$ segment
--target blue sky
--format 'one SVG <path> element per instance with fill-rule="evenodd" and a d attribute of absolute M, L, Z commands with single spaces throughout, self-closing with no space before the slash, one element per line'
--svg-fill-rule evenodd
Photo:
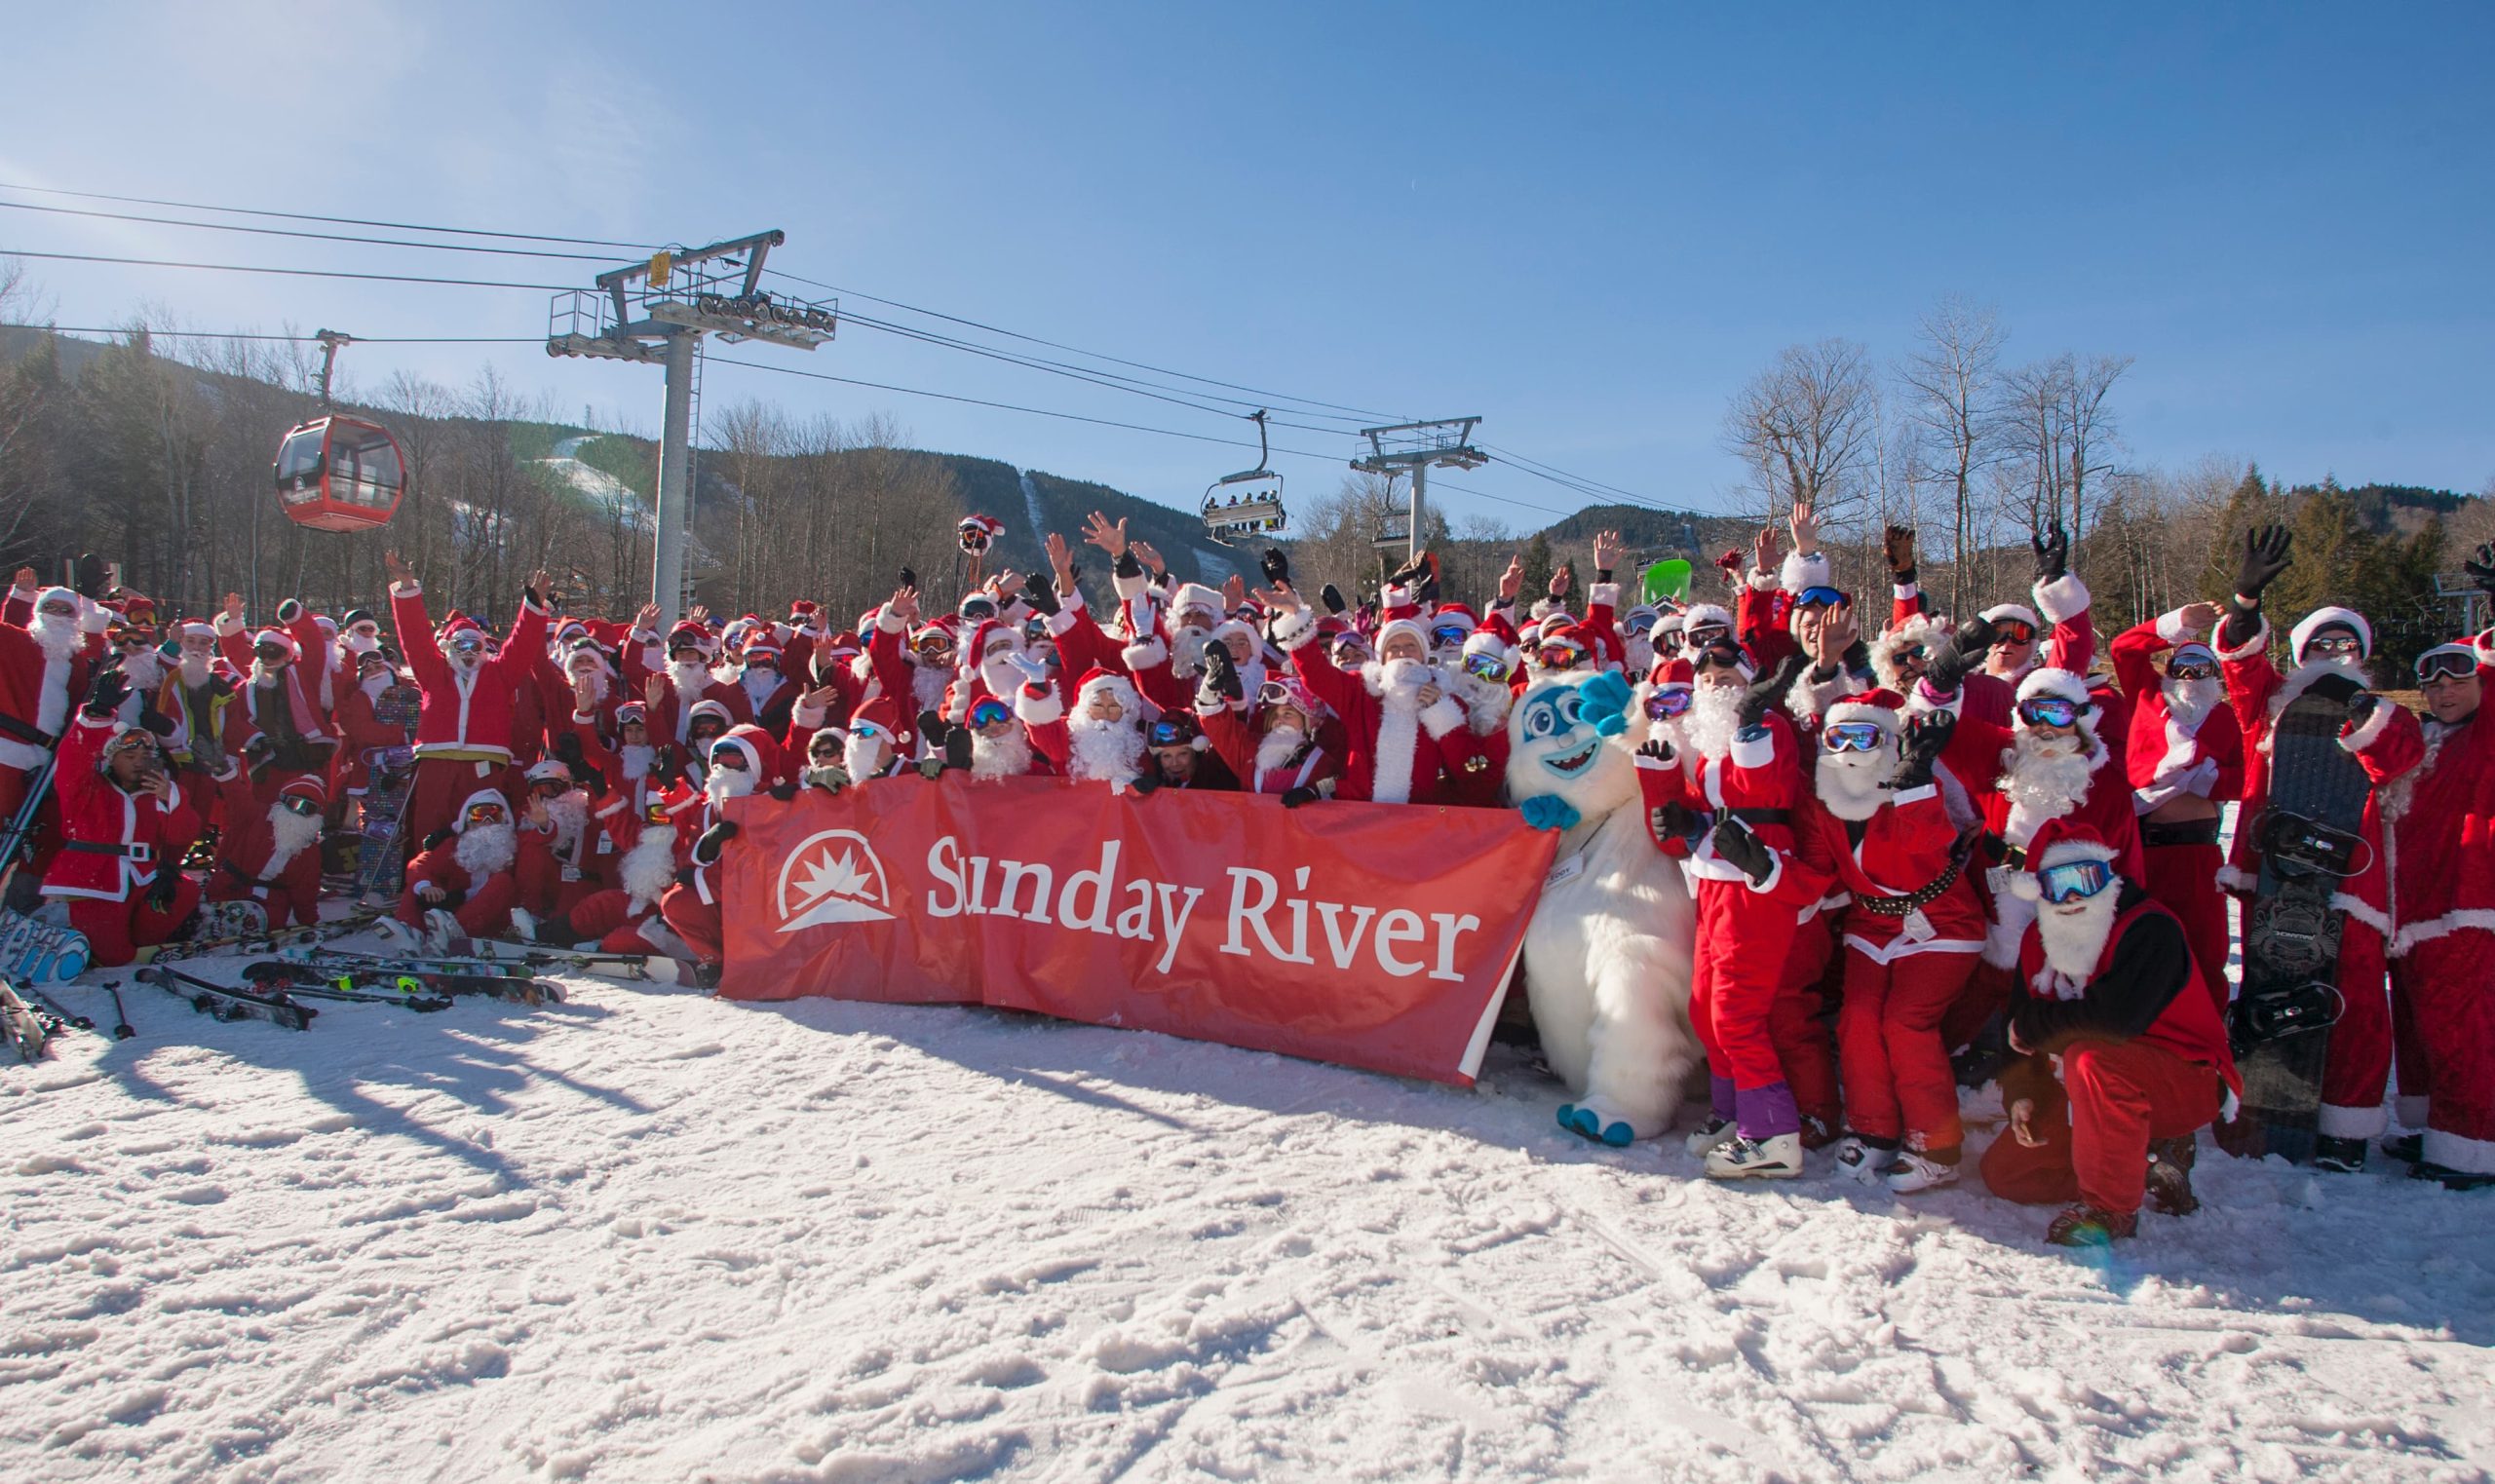
<path fill-rule="evenodd" d="M 1785 343 L 1842 334 L 1893 359 L 1936 297 L 1953 292 L 1998 306 L 2014 361 L 2068 349 L 2137 357 L 2116 401 L 2134 463 L 2256 459 L 2274 475 L 2480 488 L 2495 475 L 2495 291 L 2486 269 L 2495 211 L 2495 10 L 2485 6 L 1900 7 L 963 5 L 740 7 L 697 27 L 680 5 L 295 5 L 51 6 L 12 21 L 13 84 L 0 102 L 0 181 L 514 230 L 685 243 L 783 227 L 775 267 L 1181 371 L 1408 416 L 1481 413 L 1489 441 L 1670 503 L 1718 509 L 1740 473 L 1717 439 L 1726 398 Z M 104 323 L 150 304 L 198 328 L 336 326 L 374 335 L 542 334 L 546 294 L 32 263 L 61 324 Z M 750 395 L 807 411 L 893 413 L 917 443 L 1100 480 L 1177 505 L 1248 457 L 1221 447 L 713 365 L 704 390 L 712 407 Z M 584 284 L 595 266 L 259 239 L 0 210 L 0 247 Z M 1245 425 L 853 327 L 819 352 L 744 351 L 790 366 L 1218 435 Z M 359 349 L 351 371 L 367 386 L 401 365 L 458 382 L 489 360 L 518 385 L 646 431 L 659 414 L 654 369 L 554 361 L 525 345 Z M 1579 498 L 1495 464 L 1448 508 L 1535 526 Z M 1351 440 L 1291 432 L 1286 474 L 1330 488 Z"/>

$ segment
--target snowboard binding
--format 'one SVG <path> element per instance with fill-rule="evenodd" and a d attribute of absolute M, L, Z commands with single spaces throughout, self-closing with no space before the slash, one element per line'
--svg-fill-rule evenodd
<path fill-rule="evenodd" d="M 2289 1036 L 2327 1029 L 2342 1016 L 2346 1001 L 2331 983 L 2310 980 L 2300 985 L 2260 991 L 2244 996 L 2236 1009 L 2234 1028 L 2238 1053 L 2251 1046 Z"/>

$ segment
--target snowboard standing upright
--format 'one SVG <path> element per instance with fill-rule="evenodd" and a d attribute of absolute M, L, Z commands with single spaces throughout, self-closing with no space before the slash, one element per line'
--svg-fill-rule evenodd
<path fill-rule="evenodd" d="M 364 758 L 370 776 L 361 807 L 356 890 L 359 900 L 395 899 L 402 888 L 405 856 L 400 835 L 413 780 L 415 762 L 411 746 L 394 745 L 365 750 Z M 389 725 L 411 728 L 418 718 L 422 694 L 411 686 L 394 686 L 384 690 L 374 704 L 375 719 Z"/>
<path fill-rule="evenodd" d="M 2370 785 L 2361 765 L 2337 741 L 2347 712 L 2344 703 L 2307 692 L 2285 708 L 2274 726 L 2269 806 L 2264 818 L 2237 824 L 2257 831 L 2260 876 L 2245 921 L 2242 989 L 2232 1008 L 2230 1034 L 2245 1090 L 2238 1119 L 2220 1129 L 2221 1142 L 2231 1153 L 2251 1158 L 2273 1153 L 2301 1163 L 2314 1155 L 2325 1051 L 2341 1006 L 2335 975 L 2344 915 L 2330 901 L 2344 880 L 2370 865 L 2361 830 Z"/>

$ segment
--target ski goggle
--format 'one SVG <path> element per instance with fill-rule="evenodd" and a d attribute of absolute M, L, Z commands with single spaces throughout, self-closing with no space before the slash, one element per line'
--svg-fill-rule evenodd
<path fill-rule="evenodd" d="M 286 662 L 290 658 L 290 651 L 282 646 L 270 644 L 255 645 L 252 652 L 255 659 L 272 664 Z"/>
<path fill-rule="evenodd" d="M 1478 679 L 1496 680 L 1505 679 L 1509 666 L 1503 655 L 1489 653 L 1465 654 L 1459 666 L 1465 673 Z"/>
<path fill-rule="evenodd" d="M 1188 722 L 1173 718 L 1163 718 L 1153 722 L 1147 730 L 1148 745 L 1159 747 L 1191 745 L 1198 734 L 1197 729 Z"/>
<path fill-rule="evenodd" d="M 1655 690 L 1646 699 L 1644 710 L 1650 720 L 1667 720 L 1685 713 L 1691 705 L 1694 693 L 1689 687 L 1675 685 Z"/>
<path fill-rule="evenodd" d="M 2353 633 L 2342 629 L 2317 634 L 2306 642 L 2305 649 L 2307 653 L 2337 657 L 2356 656 L 2361 652 L 2361 640 Z"/>
<path fill-rule="evenodd" d="M 730 745 L 721 745 L 712 748 L 708 757 L 711 767 L 742 771 L 748 767 L 748 762 L 742 748 Z"/>
<path fill-rule="evenodd" d="M 481 653 L 485 647 L 485 639 L 471 632 L 455 636 L 448 641 L 446 646 L 451 652 L 464 655 L 470 655 Z"/>
<path fill-rule="evenodd" d="M 974 704 L 969 714 L 969 724 L 975 728 L 982 728 L 1010 720 L 1013 714 L 1011 708 L 1004 703 L 992 698 L 985 698 Z"/>
<path fill-rule="evenodd" d="M 672 822 L 668 807 L 662 799 L 653 798 L 644 805 L 643 816 L 643 822 L 653 825 L 665 825 Z"/>
<path fill-rule="evenodd" d="M 1795 607 L 1829 607 L 1846 606 L 1850 601 L 1842 590 L 1829 586 L 1812 586 L 1802 590 L 1795 599 Z"/>
<path fill-rule="evenodd" d="M 2419 656 L 2414 665 L 2414 672 L 2420 683 L 2437 679 L 2465 679 L 2474 673 L 2479 665 L 2475 651 L 2460 645 L 2442 645 L 2427 651 Z"/>
<path fill-rule="evenodd" d="M 1653 628 L 1658 616 L 1653 614 L 1631 614 L 1624 627 L 1625 632 L 1632 637 L 1645 634 Z"/>
<path fill-rule="evenodd" d="M 1433 648 L 1460 648 L 1466 641 L 1471 631 L 1457 623 L 1436 627 L 1431 631 L 1431 643 Z"/>
<path fill-rule="evenodd" d="M 1537 658 L 1542 667 L 1563 669 L 1581 663 L 1588 658 L 1588 651 L 1584 646 L 1571 642 L 1559 641 L 1540 645 L 1537 650 Z"/>
<path fill-rule="evenodd" d="M 2057 905 L 2094 896 L 2104 891 L 2116 878 L 2111 862 L 2094 859 L 2081 859 L 2049 866 L 2038 872 L 2040 892 L 2046 901 Z"/>
<path fill-rule="evenodd" d="M 1686 628 L 1683 634 L 1685 646 L 1692 650 L 1703 649 L 1729 636 L 1729 630 L 1725 626 L 1709 623 Z"/>
<path fill-rule="evenodd" d="M 912 646 L 914 652 L 924 657 L 934 658 L 950 654 L 954 647 L 953 641 L 947 636 L 940 634 L 929 634 L 914 640 Z"/>
<path fill-rule="evenodd" d="M 2170 662 L 2166 670 L 2167 677 L 2173 680 L 2194 681 L 2214 678 L 2217 669 L 2212 664 L 2197 660 Z"/>
<path fill-rule="evenodd" d="M 278 802 L 283 809 L 300 817 L 316 817 L 323 813 L 323 807 L 319 802 L 307 797 L 289 794 L 281 796 Z"/>
<path fill-rule="evenodd" d="M 1829 753 L 1871 752 L 1878 750 L 1886 741 L 1886 732 L 1874 721 L 1850 721 L 1829 724 L 1823 731 L 1823 745 Z"/>
<path fill-rule="evenodd" d="M 465 812 L 465 822 L 471 825 L 503 823 L 507 818 L 507 813 L 500 804 L 478 804 L 469 806 Z"/>
<path fill-rule="evenodd" d="M 2005 619 L 1992 624 L 1993 633 L 2003 641 L 2013 643 L 2029 643 L 2035 640 L 2037 633 L 2035 626 L 2022 620 Z"/>
<path fill-rule="evenodd" d="M 570 779 L 542 778 L 530 781 L 529 790 L 532 794 L 557 797 L 570 790 Z"/>
<path fill-rule="evenodd" d="M 976 622 L 995 618 L 998 611 L 997 603 L 983 595 L 965 597 L 959 606 L 959 614 L 965 620 Z"/>
<path fill-rule="evenodd" d="M 2064 697 L 2038 696 L 2019 702 L 2016 708 L 2019 719 L 2031 726 L 2074 727 L 2084 708 Z"/>

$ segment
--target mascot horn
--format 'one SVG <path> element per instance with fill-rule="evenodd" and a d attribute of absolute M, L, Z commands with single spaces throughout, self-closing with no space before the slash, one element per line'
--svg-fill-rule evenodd
<path fill-rule="evenodd" d="M 1657 848 L 1646 822 L 1625 711 L 1632 693 L 1621 675 L 1605 671 L 1540 676 L 1511 711 L 1507 789 L 1529 824 L 1560 832 L 1558 851 L 1526 933 L 1523 956 L 1529 1006 L 1547 1061 L 1578 1098 L 1557 1111 L 1562 1127 L 1615 1146 L 1653 1136 L 1670 1127 L 1689 1074 L 1703 1054 L 1688 1020 L 1695 911 L 1682 871 Z"/>

